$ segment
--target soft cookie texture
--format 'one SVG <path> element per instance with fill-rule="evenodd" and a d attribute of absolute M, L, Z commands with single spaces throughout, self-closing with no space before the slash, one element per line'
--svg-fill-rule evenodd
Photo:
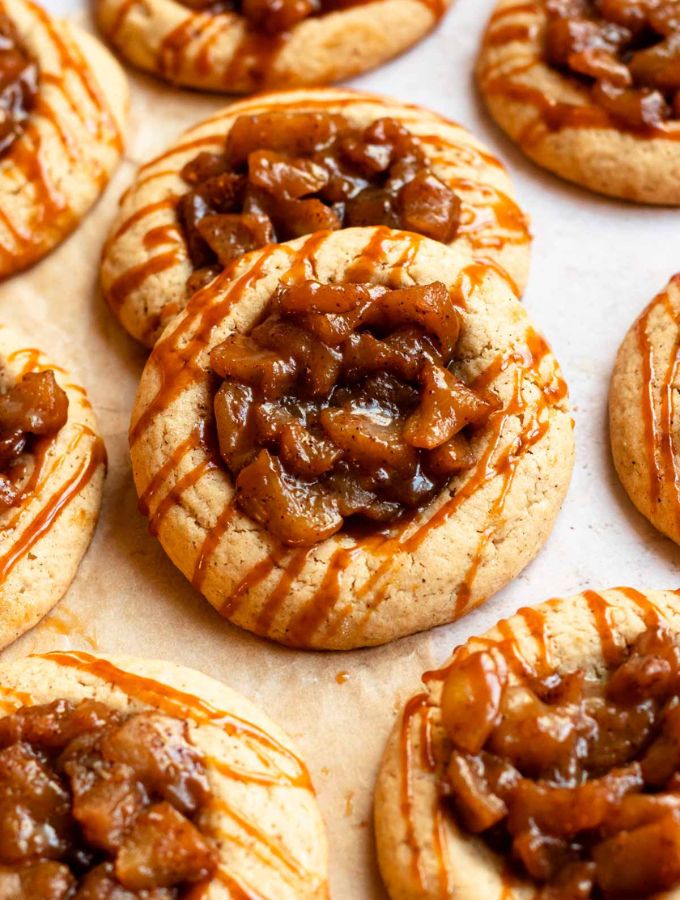
<path fill-rule="evenodd" d="M 127 82 L 123 71 L 107 50 L 94 38 L 67 22 L 53 19 L 41 8 L 28 0 L 3 0 L 3 8 L 14 24 L 23 45 L 39 67 L 38 95 L 23 132 L 0 158 L 0 278 L 10 275 L 39 260 L 70 233 L 100 194 L 119 160 L 123 148 L 122 130 L 127 104 Z"/>
<path fill-rule="evenodd" d="M 652 136 L 640 136 L 622 129 L 591 99 L 589 90 L 544 62 L 543 45 L 547 17 L 545 0 L 527 3 L 516 0 L 501 0 L 488 25 L 477 63 L 477 80 L 488 109 L 497 122 L 534 162 L 564 178 L 604 194 L 642 203 L 680 205 L 680 123 L 673 121 L 655 129 Z"/>
<path fill-rule="evenodd" d="M 545 341 L 537 334 L 507 281 L 493 269 L 470 261 L 467 252 L 413 235 L 380 227 L 321 233 L 251 253 L 193 297 L 184 313 L 169 325 L 148 360 L 134 407 L 130 434 L 133 473 L 143 509 L 170 558 L 226 618 L 261 635 L 295 646 L 340 649 L 377 644 L 457 619 L 506 584 L 533 558 L 547 537 L 569 483 L 573 460 L 573 437 L 566 388 L 557 363 Z M 245 332 L 262 316 L 277 285 L 310 278 L 326 283 L 352 278 L 397 287 L 443 281 L 461 309 L 462 325 L 454 369 L 466 382 L 486 385 L 503 403 L 472 442 L 475 465 L 457 477 L 412 519 L 391 526 L 386 532 L 353 538 L 343 531 L 304 551 L 285 548 L 235 506 L 232 479 L 210 447 L 214 383 L 209 368 L 209 350 L 234 332 Z"/>
<path fill-rule="evenodd" d="M 94 0 L 95 16 L 102 32 L 116 49 L 134 65 L 176 84 L 219 92 L 241 94 L 271 88 L 324 84 L 347 79 L 381 64 L 416 43 L 433 28 L 448 8 L 450 0 L 372 0 L 305 19 L 285 33 L 271 36 L 253 29 L 238 12 L 214 13 L 194 10 L 174 0 Z"/>
<path fill-rule="evenodd" d="M 104 657 L 74 652 L 55 652 L 0 665 L 0 704 L 4 715 L 23 705 L 42 704 L 61 698 L 75 702 L 91 698 L 130 715 L 150 708 L 187 721 L 190 739 L 203 757 L 213 797 L 202 816 L 202 829 L 212 838 L 220 854 L 217 873 L 201 892 L 203 898 L 271 897 L 280 900 L 310 900 L 327 898 L 327 856 L 325 831 L 307 768 L 296 752 L 286 734 L 244 698 L 221 683 L 194 670 L 158 660 Z"/>
<path fill-rule="evenodd" d="M 680 630 L 680 599 L 675 591 L 638 591 L 627 587 L 596 592 L 590 590 L 569 599 L 556 599 L 532 608 L 522 609 L 481 636 L 471 637 L 442 669 L 424 675 L 424 690 L 408 700 L 389 737 L 379 773 L 375 798 L 375 825 L 380 869 L 392 900 L 435 900 L 451 896 L 463 900 L 532 900 L 536 890 L 528 881 L 510 873 L 503 857 L 493 852 L 483 840 L 461 829 L 449 801 L 440 795 L 440 785 L 450 753 L 441 720 L 441 689 L 450 664 L 474 651 L 498 645 L 530 677 L 584 670 L 588 676 L 605 675 L 611 649 L 632 644 L 637 636 L 651 626 L 661 623 L 677 634 Z"/>
<path fill-rule="evenodd" d="M 175 212 L 179 198 L 191 187 L 181 179 L 181 168 L 201 151 L 219 152 L 224 148 L 226 136 L 238 115 L 291 110 L 319 110 L 345 116 L 352 125 L 364 127 L 384 116 L 394 117 L 421 139 L 435 175 L 455 191 L 462 201 L 461 222 L 454 243 L 467 253 L 502 265 L 514 281 L 518 292 L 525 287 L 528 271 L 530 243 L 527 219 L 516 204 L 513 189 L 504 167 L 465 129 L 429 111 L 373 95 L 330 89 L 282 92 L 258 97 L 230 106 L 186 132 L 165 153 L 141 167 L 134 183 L 124 196 L 103 254 L 101 279 L 106 300 L 129 333 L 151 347 L 168 319 L 188 302 L 186 283 L 192 269 L 185 240 Z"/>
<path fill-rule="evenodd" d="M 610 437 L 614 463 L 621 482 L 635 505 L 657 528 L 680 544 L 680 501 L 678 471 L 680 467 L 680 446 L 678 442 L 680 427 L 679 378 L 678 374 L 680 339 L 680 275 L 675 275 L 664 290 L 654 299 L 630 328 L 619 350 L 611 382 L 609 401 Z"/>
<path fill-rule="evenodd" d="M 58 601 L 68 588 L 90 543 L 99 514 L 106 463 L 106 454 L 86 392 L 73 379 L 72 375 L 33 347 L 29 340 L 0 325 L 0 388 L 4 388 L 26 373 L 53 370 L 58 383 L 69 398 L 68 420 L 54 437 L 43 441 L 33 457 L 33 469 L 18 504 L 0 512 L 0 648 L 7 645 L 38 622 Z"/>

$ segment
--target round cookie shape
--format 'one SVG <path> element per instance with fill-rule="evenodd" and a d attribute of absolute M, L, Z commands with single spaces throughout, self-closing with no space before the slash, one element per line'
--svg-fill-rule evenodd
<path fill-rule="evenodd" d="M 679 409 L 678 398 L 678 348 L 680 344 L 680 275 L 675 275 L 661 293 L 651 302 L 629 330 L 618 352 L 610 386 L 609 405 L 610 441 L 615 468 L 624 487 L 636 507 L 658 529 L 680 544 L 680 500 L 677 471 L 680 466 L 680 449 L 677 442 Z"/>
<path fill-rule="evenodd" d="M 649 629 L 664 628 L 676 637 L 680 629 L 680 609 L 677 591 L 641 591 L 622 587 L 597 592 L 589 590 L 569 599 L 554 599 L 534 607 L 523 608 L 482 635 L 469 638 L 442 668 L 423 675 L 424 690 L 409 699 L 397 720 L 386 745 L 377 781 L 375 799 L 375 826 L 380 867 L 389 895 L 396 900 L 433 900 L 447 895 L 467 900 L 528 900 L 537 896 L 536 883 L 521 875 L 501 853 L 493 851 L 483 838 L 464 829 L 449 799 L 442 796 L 441 787 L 453 746 L 442 723 L 442 688 L 451 669 L 478 651 L 489 651 L 489 655 L 506 661 L 509 684 L 544 680 L 555 674 L 566 675 L 581 670 L 588 679 L 604 677 L 609 667 L 620 663 L 637 638 Z M 675 897 L 678 889 L 654 896 Z"/>
<path fill-rule="evenodd" d="M 152 710 L 187 722 L 189 740 L 202 757 L 212 795 L 201 815 L 201 830 L 211 839 L 219 855 L 217 873 L 201 889 L 203 898 L 233 897 L 322 898 L 328 897 L 326 836 L 309 773 L 287 735 L 252 704 L 225 685 L 197 671 L 165 661 L 119 657 L 112 658 L 76 652 L 55 652 L 4 663 L 0 667 L 0 697 L 5 715 L 22 706 L 39 705 L 61 699 L 75 703 L 92 699 L 126 715 Z"/>
<path fill-rule="evenodd" d="M 37 95 L 22 132 L 0 157 L 0 279 L 25 268 L 43 257 L 69 234 L 99 196 L 120 158 L 123 149 L 122 130 L 127 103 L 127 83 L 123 71 L 107 50 L 90 35 L 67 22 L 54 19 L 30 0 L 7 0 L 3 8 L 16 29 L 22 45 L 38 67 Z"/>
<path fill-rule="evenodd" d="M 513 188 L 503 166 L 465 129 L 429 111 L 373 95 L 334 89 L 286 91 L 260 96 L 232 105 L 186 132 L 164 153 L 140 168 L 135 182 L 122 198 L 120 208 L 104 250 L 100 277 L 107 302 L 130 334 L 152 347 L 167 320 L 188 302 L 187 280 L 193 269 L 185 237 L 178 220 L 177 203 L 190 188 L 180 175 L 184 166 L 201 152 L 221 153 L 225 147 L 225 138 L 240 115 L 264 115 L 271 112 L 318 112 L 343 116 L 351 125 L 362 128 L 386 116 L 397 120 L 419 139 L 433 173 L 461 199 L 458 230 L 452 242 L 472 255 L 503 265 L 514 281 L 520 294 L 527 282 L 530 242 L 527 219 L 516 204 Z"/>
<path fill-rule="evenodd" d="M 560 177 L 606 195 L 647 204 L 680 205 L 680 121 L 674 118 L 649 126 L 630 127 L 593 99 L 588 82 L 549 64 L 546 58 L 547 0 L 525 3 L 514 0 L 500 0 L 489 22 L 477 60 L 476 75 L 482 95 L 493 118 L 532 160 Z"/>
<path fill-rule="evenodd" d="M 4 647 L 33 626 L 48 613 L 66 592 L 91 541 L 99 514 L 106 466 L 106 453 L 103 441 L 98 432 L 92 407 L 85 391 L 67 370 L 55 364 L 24 337 L 0 325 L 0 385 L 5 389 L 28 373 L 53 371 L 57 382 L 68 397 L 68 416 L 65 424 L 54 436 L 41 439 L 32 454 L 33 468 L 15 504 L 0 512 L 0 647 Z"/>
<path fill-rule="evenodd" d="M 95 0 L 95 15 L 100 29 L 114 47 L 133 64 L 174 84 L 229 94 L 245 94 L 268 89 L 323 84 L 344 80 L 380 65 L 415 44 L 433 28 L 448 9 L 451 0 L 368 0 L 339 5 L 335 10 L 308 16 L 284 30 L 271 29 L 270 33 L 253 25 L 238 11 L 213 12 L 196 4 L 167 0 Z M 274 17 L 267 12 L 264 21 L 272 27 Z"/>
<path fill-rule="evenodd" d="M 494 269 L 470 261 L 466 253 L 411 234 L 382 228 L 356 228 L 318 234 L 250 253 L 194 296 L 183 314 L 169 324 L 146 364 L 133 413 L 130 432 L 133 472 L 141 506 L 170 558 L 224 617 L 242 627 L 281 642 L 300 647 L 338 649 L 379 644 L 456 619 L 505 585 L 532 559 L 546 539 L 567 488 L 573 461 L 573 435 L 565 384 L 553 354 L 533 327 L 507 281 Z M 472 442 L 471 466 L 455 477 L 420 511 L 377 531 L 354 535 L 344 530 L 310 547 L 288 548 L 239 510 L 232 480 L 212 446 L 214 376 L 210 369 L 210 351 L 232 334 L 247 332 L 262 316 L 279 284 L 295 284 L 311 278 L 323 284 L 364 281 L 396 288 L 442 282 L 460 312 L 461 330 L 455 354 L 455 374 L 467 383 L 490 390 L 498 399 L 498 407 Z"/>

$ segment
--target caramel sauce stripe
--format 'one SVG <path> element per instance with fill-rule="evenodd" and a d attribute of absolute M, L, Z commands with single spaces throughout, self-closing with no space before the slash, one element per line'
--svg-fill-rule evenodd
<path fill-rule="evenodd" d="M 650 509 L 655 512 L 658 504 L 663 502 L 674 509 L 676 520 L 680 524 L 680 474 L 673 441 L 674 427 L 673 395 L 677 385 L 678 370 L 680 363 L 680 316 L 671 300 L 670 293 L 666 290 L 656 297 L 639 318 L 635 326 L 637 348 L 641 362 L 641 409 L 645 449 L 644 458 L 649 472 L 649 493 Z M 654 345 L 649 333 L 651 320 L 657 322 L 660 316 L 668 320 L 665 332 L 674 335 L 668 359 L 662 359 L 660 347 Z"/>

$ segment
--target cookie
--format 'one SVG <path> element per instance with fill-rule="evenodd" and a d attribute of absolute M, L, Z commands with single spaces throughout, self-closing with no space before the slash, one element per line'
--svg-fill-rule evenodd
<path fill-rule="evenodd" d="M 441 669 L 424 674 L 424 689 L 406 703 L 387 742 L 376 786 L 375 823 L 380 870 L 391 898 L 409 900 L 455 896 L 462 900 L 524 898 L 546 895 L 592 897 L 598 888 L 613 896 L 676 896 L 680 872 L 673 868 L 674 850 L 660 864 L 657 847 L 671 847 L 676 824 L 661 817 L 673 800 L 664 792 L 665 766 L 674 772 L 674 759 L 663 742 L 668 724 L 665 702 L 677 692 L 679 613 L 677 592 L 618 588 L 599 592 L 589 590 L 570 599 L 557 599 L 525 609 L 462 645 Z M 546 803 L 541 810 L 534 806 L 534 838 L 527 837 L 524 813 L 539 793 Z M 475 771 L 492 782 L 468 780 L 469 794 L 463 788 L 465 774 Z M 654 687 L 641 673 L 656 667 L 658 679 Z M 547 742 L 558 720 L 563 730 L 560 738 Z M 623 720 L 628 723 L 627 742 L 618 743 Z M 652 838 L 640 860 L 638 840 Z M 573 741 L 578 717 L 582 744 Z M 495 764 L 505 782 L 490 774 Z M 591 830 L 583 848 L 583 827 Z M 496 843 L 486 837 L 495 827 Z M 546 757 L 548 746 L 553 750 L 552 763 Z M 553 805 L 560 794 L 561 812 Z M 573 847 L 560 855 L 566 841 Z M 513 846 L 513 856 L 501 848 Z M 658 841 L 659 827 L 666 836 Z"/>
<path fill-rule="evenodd" d="M 11 83 L 13 92 L 23 99 L 15 104 L 11 121 L 4 120 L 0 149 L 0 277 L 6 277 L 41 259 L 72 231 L 103 190 L 123 151 L 122 130 L 127 102 L 127 82 L 120 67 L 106 49 L 91 36 L 67 22 L 51 18 L 43 9 L 28 0 L 3 0 L 1 26 L 7 46 L 4 54 L 19 54 L 24 64 Z"/>
<path fill-rule="evenodd" d="M 502 165 L 465 129 L 426 110 L 368 94 L 328 89 L 281 92 L 234 104 L 186 132 L 172 147 L 139 170 L 136 181 L 124 196 L 103 254 L 101 277 L 105 297 L 115 314 L 134 337 L 151 347 L 170 316 L 185 306 L 199 271 L 209 276 L 238 255 L 240 245 L 255 249 L 259 242 L 297 237 L 306 232 L 350 224 L 371 225 L 387 224 L 425 233 L 507 269 L 520 294 L 526 283 L 529 258 L 528 220 L 516 204 L 513 188 Z M 306 165 L 308 183 L 289 187 L 302 203 L 276 197 L 287 185 L 270 181 L 262 194 L 272 151 L 278 151 L 297 169 Z M 429 197 L 444 209 L 437 220 L 424 219 L 420 210 L 409 215 L 401 191 L 404 164 L 409 165 L 408 177 L 417 183 L 431 176 L 425 185 Z M 248 220 L 250 231 L 233 215 L 244 210 L 267 216 L 257 236 L 251 231 L 259 223 Z M 328 160 L 339 159 L 347 187 L 339 185 Z M 225 137 L 236 177 L 226 176 Z M 395 184 L 388 193 L 377 194 L 376 187 Z M 215 226 L 206 232 L 205 225 L 222 222 L 222 237 Z M 246 184 L 247 157 L 255 152 Z M 397 125 L 407 129 L 410 134 L 394 134 Z M 347 203 L 344 212 L 337 216 L 338 202 Z M 196 228 L 203 229 L 215 252 Z M 392 131 L 385 127 L 385 119 L 393 120 Z M 232 240 L 226 247 L 225 229 Z M 219 222 L 213 216 L 227 212 Z M 374 154 L 367 160 L 365 148 Z"/>
<path fill-rule="evenodd" d="M 168 326 L 146 364 L 133 412 L 130 433 L 133 473 L 142 508 L 170 558 L 225 618 L 256 633 L 294 646 L 342 649 L 377 644 L 457 619 L 510 581 L 535 555 L 547 537 L 569 483 L 573 460 L 573 437 L 565 384 L 555 359 L 505 279 L 495 269 L 470 261 L 467 253 L 412 234 L 381 228 L 355 228 L 317 234 L 248 254 L 193 297 L 184 313 Z"/>
<path fill-rule="evenodd" d="M 599 193 L 642 203 L 680 205 L 680 107 L 676 98 L 680 84 L 663 65 L 670 45 L 679 37 L 667 3 L 662 3 L 642 14 L 623 4 L 597 4 L 588 0 L 574 4 L 551 3 L 546 0 L 528 4 L 510 0 L 501 0 L 488 25 L 477 63 L 477 82 L 492 117 L 533 161 L 562 177 Z"/>
<path fill-rule="evenodd" d="M 87 394 L 67 370 L 53 363 L 25 337 L 0 326 L 0 619 L 0 647 L 4 647 L 38 622 L 58 601 L 67 590 L 90 543 L 99 513 L 106 462 L 105 450 Z M 34 393 L 26 414 L 36 420 L 27 424 L 16 421 L 16 404 L 28 402 L 25 393 L 13 397 L 12 387 L 22 383 L 24 391 L 33 378 Z M 57 399 L 61 420 L 49 421 L 55 411 L 45 393 L 51 388 Z M 53 376 L 47 375 L 35 383 L 37 373 L 52 373 L 57 387 L 50 384 Z M 36 424 L 39 415 L 43 423 Z"/>
<path fill-rule="evenodd" d="M 648 306 L 629 330 L 618 352 L 610 386 L 609 403 L 610 440 L 614 463 L 621 482 L 636 507 L 656 528 L 680 544 L 680 506 L 676 472 L 680 462 L 675 436 L 677 432 L 677 361 L 680 332 L 677 321 L 680 310 L 680 275 L 675 275 L 667 286 Z"/>
<path fill-rule="evenodd" d="M 78 820 L 88 824 L 100 804 L 103 813 L 83 833 L 88 842 L 107 851 L 94 857 L 96 869 L 77 873 L 80 881 L 97 878 L 139 879 L 139 859 L 131 859 L 125 845 L 136 835 L 135 819 L 128 826 L 122 850 L 116 833 L 102 843 L 101 830 L 110 813 L 105 791 L 130 776 L 130 765 L 149 792 L 155 817 L 179 817 L 167 809 L 171 803 L 185 815 L 199 809 L 196 825 L 200 835 L 183 819 L 184 839 L 198 843 L 211 873 L 198 889 L 204 897 L 251 896 L 286 898 L 318 898 L 328 897 L 325 831 L 308 771 L 286 735 L 242 696 L 200 672 L 160 660 L 103 657 L 74 652 L 55 652 L 4 663 L 0 668 L 0 700 L 4 716 L 23 706 L 23 716 L 34 706 L 62 701 L 37 713 L 51 722 L 51 747 L 58 750 L 70 703 L 80 710 L 79 719 L 72 719 L 83 734 L 68 746 L 58 761 L 80 807 Z M 99 727 L 113 714 L 124 727 L 99 745 L 104 756 L 103 767 L 119 764 L 111 780 L 89 788 L 78 783 L 80 769 L 89 771 L 90 784 L 100 770 L 77 753 L 89 731 Z M 196 849 L 192 855 L 171 859 L 164 886 L 175 884 L 179 872 L 195 863 Z M 22 740 L 45 744 L 40 718 L 25 721 Z M 144 872 L 147 889 L 173 849 L 166 847 L 166 859 L 153 852 Z M 127 821 L 134 799 L 128 795 L 114 809 L 120 827 Z M 118 849 L 114 873 L 101 859 Z M 163 741 L 170 741 L 170 767 L 164 766 Z M 7 753 L 7 729 L 3 731 L 3 758 Z M 139 739 L 130 755 L 133 728 Z"/>
<path fill-rule="evenodd" d="M 95 13 L 99 28 L 113 46 L 132 64 L 175 84 L 231 94 L 302 85 L 324 84 L 347 79 L 377 66 L 412 46 L 434 27 L 446 11 L 451 0 L 380 0 L 335 6 L 324 1 L 278 2 L 271 0 L 249 0 L 236 11 L 228 4 L 170 0 L 96 0 Z"/>

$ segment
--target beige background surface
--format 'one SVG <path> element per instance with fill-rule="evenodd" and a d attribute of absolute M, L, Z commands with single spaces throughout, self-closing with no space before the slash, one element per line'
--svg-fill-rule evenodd
<path fill-rule="evenodd" d="M 145 352 L 126 337 L 104 306 L 96 288 L 99 252 L 118 198 L 139 162 L 158 152 L 185 127 L 222 105 L 219 98 L 176 91 L 135 75 L 128 154 L 101 203 L 58 251 L 30 272 L 0 285 L 0 319 L 25 327 L 45 350 L 75 369 L 90 392 L 107 445 L 110 464 L 101 521 L 92 546 L 68 595 L 49 618 L 5 653 L 12 657 L 40 650 L 68 647 L 162 657 L 195 667 L 230 684 L 264 707 L 296 740 L 311 767 L 330 834 L 333 900 L 383 898 L 375 868 L 370 822 L 372 786 L 381 751 L 398 706 L 417 688 L 421 671 L 443 660 L 453 646 L 521 606 L 555 595 L 571 595 L 588 586 L 676 587 L 680 550 L 655 532 L 633 509 L 618 484 L 609 459 L 606 426 L 606 390 L 615 352 L 632 319 L 680 266 L 680 212 L 646 209 L 605 200 L 568 186 L 532 166 L 501 135 L 484 114 L 471 85 L 472 62 L 483 25 L 493 5 L 491 0 L 458 0 L 439 32 L 402 58 L 353 84 L 424 104 L 469 126 L 505 160 L 516 180 L 520 200 L 532 216 L 536 239 L 527 307 L 556 350 L 570 385 L 577 423 L 577 467 L 569 496 L 549 544 L 524 574 L 489 603 L 455 625 L 387 647 L 344 654 L 306 654 L 270 645 L 223 622 L 170 564 L 139 514 L 128 463 L 126 426 Z M 50 0 L 51 9 L 70 11 L 80 21 L 79 0 Z"/>

